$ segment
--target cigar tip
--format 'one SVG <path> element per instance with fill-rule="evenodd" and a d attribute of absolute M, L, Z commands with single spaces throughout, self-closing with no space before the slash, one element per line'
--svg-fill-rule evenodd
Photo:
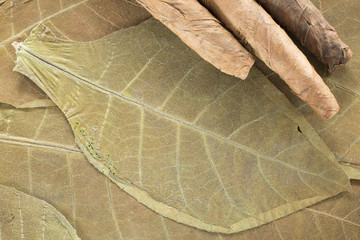
<path fill-rule="evenodd" d="M 348 47 L 344 49 L 344 63 L 342 64 L 345 64 L 352 58 L 353 54 L 353 53 L 349 47 Z"/>
<path fill-rule="evenodd" d="M 320 116 L 325 120 L 330 120 L 333 116 L 337 114 L 338 110 L 329 110 L 323 115 Z"/>
<path fill-rule="evenodd" d="M 318 108 L 317 111 L 321 118 L 325 120 L 329 120 L 339 112 L 340 108 L 338 104 L 337 103 L 336 101 L 335 105 L 334 105 L 330 108 L 326 109 L 322 109 Z"/>
<path fill-rule="evenodd" d="M 245 70 L 241 71 L 234 74 L 234 76 L 240 78 L 242 80 L 248 79 L 247 78 L 249 74 L 250 68 L 252 67 L 249 67 Z"/>
<path fill-rule="evenodd" d="M 329 73 L 332 73 L 340 68 L 344 65 L 352 58 L 353 54 L 353 53 L 349 47 L 347 46 L 342 48 L 342 57 L 337 59 L 339 60 L 335 63 L 330 64 L 328 65 L 328 69 Z"/>

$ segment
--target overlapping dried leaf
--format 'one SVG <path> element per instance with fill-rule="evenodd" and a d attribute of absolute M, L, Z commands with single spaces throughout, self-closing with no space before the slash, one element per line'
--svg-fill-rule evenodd
<path fill-rule="evenodd" d="M 16 56 L 11 43 L 15 41 L 21 41 L 25 39 L 32 28 L 42 21 L 56 33 L 60 37 L 71 40 L 78 41 L 88 41 L 98 39 L 120 29 L 135 25 L 148 18 L 149 14 L 132 0 L 62 0 L 58 1 L 48 0 L 18 0 L 14 1 L 6 1 L 0 5 L 0 83 L 0 102 L 6 103 L 21 108 L 48 106 L 55 105 L 39 88 L 28 79 L 22 75 L 12 71 L 15 65 Z"/>
<path fill-rule="evenodd" d="M 36 239 L 51 240 L 55 239 L 72 240 L 80 240 L 75 231 L 66 219 L 57 210 L 47 203 L 28 195 L 13 188 L 2 185 L 0 185 L 0 231 L 2 239 Z"/>

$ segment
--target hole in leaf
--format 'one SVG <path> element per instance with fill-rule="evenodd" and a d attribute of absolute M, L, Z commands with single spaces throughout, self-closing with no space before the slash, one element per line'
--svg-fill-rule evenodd
<path fill-rule="evenodd" d="M 298 126 L 297 129 L 299 133 L 303 133 L 302 132 L 300 128 L 300 126 Z"/>

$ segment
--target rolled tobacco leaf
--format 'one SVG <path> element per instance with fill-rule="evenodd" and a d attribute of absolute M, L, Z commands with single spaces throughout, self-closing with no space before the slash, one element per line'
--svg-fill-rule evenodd
<path fill-rule="evenodd" d="M 289 31 L 313 54 L 324 64 L 328 66 L 329 72 L 332 72 L 341 65 L 346 64 L 352 56 L 352 52 L 348 46 L 341 40 L 333 27 L 326 20 L 318 9 L 314 6 L 310 0 L 257 0 L 271 15 L 279 24 L 283 26 Z"/>
<path fill-rule="evenodd" d="M 254 58 L 239 42 L 231 33 L 224 29 L 218 20 L 210 14 L 206 8 L 196 1 L 192 0 L 137 0 L 140 4 L 148 10 L 155 18 L 159 20 L 178 36 L 183 41 L 204 59 L 212 64 L 220 70 L 228 74 L 244 79 L 247 77 L 250 69 L 254 63 Z"/>
<path fill-rule="evenodd" d="M 216 0 L 198 0 L 205 6 L 221 21 L 225 24 L 242 43 L 251 47 L 255 55 L 259 57 L 262 61 L 275 72 L 289 85 L 293 92 L 312 107 L 316 113 L 320 115 L 323 119 L 329 119 L 339 111 L 339 106 L 334 96 L 322 79 L 316 72 L 305 56 L 297 47 L 286 33 L 255 0 L 230 0 L 226 1 Z"/>

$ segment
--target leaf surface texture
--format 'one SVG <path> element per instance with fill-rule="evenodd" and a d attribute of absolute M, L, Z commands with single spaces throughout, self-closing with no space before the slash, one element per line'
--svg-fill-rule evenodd
<path fill-rule="evenodd" d="M 75 231 L 67 220 L 54 207 L 43 201 L 28 195 L 13 188 L 2 185 L 0 185 L 0 193 L 1 197 L 0 202 L 0 230 L 2 239 L 46 239 L 50 240 L 54 239 L 75 240 L 80 240 Z"/>
<path fill-rule="evenodd" d="M 201 59 L 163 26 L 155 20 L 150 20 L 138 26 L 114 33 L 100 40 L 86 43 L 76 43 L 58 39 L 43 25 L 38 26 L 20 47 L 16 69 L 29 77 L 46 92 L 65 114 L 74 132 L 77 144 L 91 163 L 123 189 L 145 205 L 166 217 L 208 231 L 232 233 L 258 226 L 289 214 L 348 189 L 348 179 L 329 151 L 314 134 L 303 118 L 287 104 L 285 98 L 255 69 L 247 82 L 223 74 Z M 303 126 L 306 136 L 298 131 L 299 125 Z"/>
<path fill-rule="evenodd" d="M 105 36 L 114 31 L 137 24 L 149 17 L 148 13 L 136 4 L 134 0 L 61 0 L 57 1 L 49 0 L 18 0 L 14 1 L 10 0 L 2 3 L 0 7 L 0 84 L 0 102 L 6 103 L 21 108 L 49 106 L 55 105 L 33 82 L 22 75 L 12 71 L 15 65 L 16 55 L 11 43 L 15 41 L 19 42 L 24 40 L 28 35 L 32 28 L 42 21 L 60 37 L 69 40 L 86 41 L 95 40 Z"/>
<path fill-rule="evenodd" d="M 76 229 L 78 235 L 81 239 L 90 240 L 102 239 L 107 240 L 119 239 L 130 240 L 194 239 L 198 240 L 287 239 L 344 239 L 349 236 L 353 239 L 359 239 L 359 224 L 360 220 L 359 207 L 360 202 L 356 193 L 345 193 L 337 196 L 273 222 L 244 232 L 228 235 L 211 233 L 180 224 L 161 216 L 138 202 L 88 163 L 85 157 L 76 149 L 72 132 L 65 118 L 58 108 L 15 109 L 5 105 L 0 105 L 0 130 L 3 135 L 0 147 L 2 154 L 0 158 L 0 184 L 4 184 L 18 189 L 37 198 L 45 200 L 57 209 Z M 359 184 L 353 184 L 354 192 L 360 192 Z M 25 122 L 32 122 L 32 131 L 28 131 L 29 127 Z M 51 122 L 56 118 L 56 126 Z M 58 137 L 53 136 L 54 131 Z"/>

